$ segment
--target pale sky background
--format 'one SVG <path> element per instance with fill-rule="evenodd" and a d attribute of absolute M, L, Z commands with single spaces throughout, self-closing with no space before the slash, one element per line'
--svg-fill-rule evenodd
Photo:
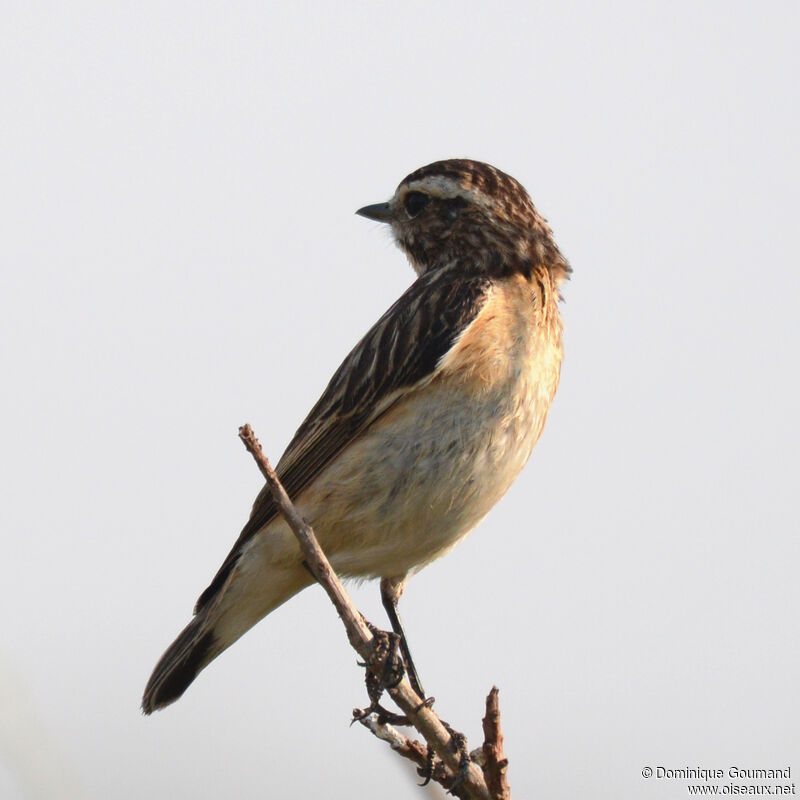
<path fill-rule="evenodd" d="M 0 505 L 0 797 L 4 800 L 125 800 L 129 798 L 424 797 L 387 747 L 350 721 L 350 709 L 365 702 L 362 675 L 333 610 L 319 589 L 308 590 L 262 623 L 203 673 L 179 703 L 148 719 L 137 710 L 145 680 L 232 545 L 262 481 L 235 434 L 250 421 L 274 462 L 348 350 L 412 280 L 413 272 L 380 226 L 353 215 L 356 207 L 387 199 L 407 172 L 436 159 L 465 156 L 487 161 L 519 178 L 549 221 L 575 272 L 565 289 L 566 359 L 553 411 L 530 464 L 504 501 L 460 547 L 412 580 L 402 605 L 418 667 L 441 715 L 478 745 L 484 695 L 499 684 L 512 790 L 517 798 L 682 798 L 688 782 L 641 778 L 642 767 L 791 768 L 800 776 L 798 529 L 800 214 L 799 4 L 724 2 L 374 3 L 370 4 L 4 2 L 0 22 L 0 435 L 3 496 Z M 355 591 L 361 609 L 384 626 L 375 583 Z"/>

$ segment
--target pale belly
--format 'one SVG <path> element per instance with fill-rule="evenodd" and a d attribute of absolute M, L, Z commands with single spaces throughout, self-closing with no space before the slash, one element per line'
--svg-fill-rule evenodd
<path fill-rule="evenodd" d="M 400 408 L 387 413 L 322 474 L 313 489 L 298 497 L 301 512 L 310 520 L 335 569 L 345 576 L 370 577 L 396 577 L 420 568 L 447 551 L 481 521 L 517 478 L 541 433 L 558 380 L 561 349 L 538 341 L 534 355 L 523 360 L 524 369 L 510 371 L 504 380 L 481 392 L 467 391 L 463 382 L 444 379 L 431 384 L 418 394 L 406 397 Z"/>

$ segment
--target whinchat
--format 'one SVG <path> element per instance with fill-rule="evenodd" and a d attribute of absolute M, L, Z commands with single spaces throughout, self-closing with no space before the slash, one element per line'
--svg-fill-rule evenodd
<path fill-rule="evenodd" d="M 408 257 L 418 277 L 348 354 L 278 462 L 277 474 L 302 515 L 312 524 L 320 543 L 337 572 L 344 577 L 380 578 L 383 599 L 395 630 L 400 626 L 395 607 L 407 577 L 449 550 L 482 520 L 519 475 L 542 431 L 559 379 L 562 356 L 562 323 L 559 312 L 560 286 L 572 270 L 552 239 L 551 230 L 520 183 L 491 165 L 455 158 L 424 166 L 404 178 L 389 202 L 362 207 L 357 214 L 389 225 L 397 245 Z M 201 670 L 266 615 L 313 582 L 294 537 L 265 487 L 255 500 L 249 520 L 213 580 L 197 601 L 194 617 L 158 662 L 145 690 L 142 706 L 147 714 L 178 699 Z"/>

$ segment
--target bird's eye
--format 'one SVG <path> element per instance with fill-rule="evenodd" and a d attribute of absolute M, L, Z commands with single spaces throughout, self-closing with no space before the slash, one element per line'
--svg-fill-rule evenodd
<path fill-rule="evenodd" d="M 404 207 L 410 218 L 416 217 L 428 204 L 430 200 L 429 196 L 421 192 L 411 191 L 406 194 L 404 201 Z"/>

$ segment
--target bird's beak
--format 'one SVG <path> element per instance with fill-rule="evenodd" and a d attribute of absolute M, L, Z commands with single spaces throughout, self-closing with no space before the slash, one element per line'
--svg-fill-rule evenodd
<path fill-rule="evenodd" d="M 389 203 L 379 203 L 360 208 L 355 213 L 372 220 L 388 223 L 392 221 L 392 213 Z"/>

